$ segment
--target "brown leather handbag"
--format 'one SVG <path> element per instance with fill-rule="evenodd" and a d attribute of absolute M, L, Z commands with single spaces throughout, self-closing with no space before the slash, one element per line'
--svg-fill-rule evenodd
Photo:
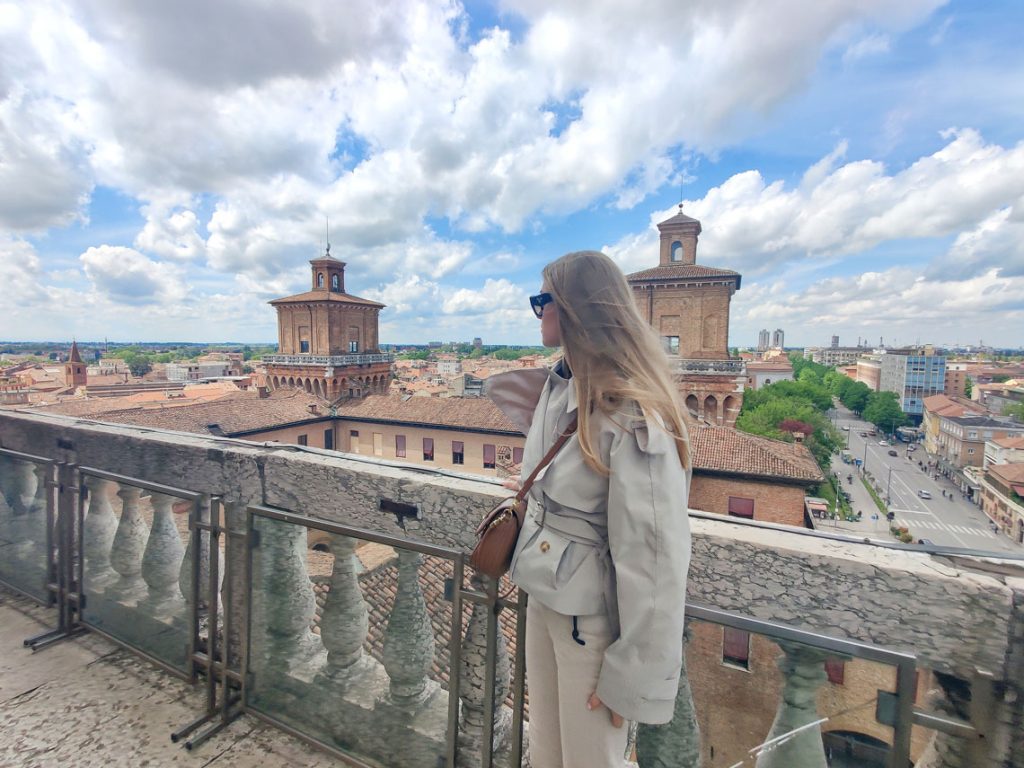
<path fill-rule="evenodd" d="M 470 565 L 477 571 L 498 580 L 509 569 L 527 506 L 526 497 L 537 475 L 554 457 L 576 430 L 577 422 L 575 418 L 568 428 L 556 441 L 527 478 L 516 495 L 502 500 L 486 515 L 476 530 L 478 541 L 470 556 Z"/>

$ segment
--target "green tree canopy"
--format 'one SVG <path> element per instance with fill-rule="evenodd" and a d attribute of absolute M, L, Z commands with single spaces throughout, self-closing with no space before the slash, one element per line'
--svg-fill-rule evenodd
<path fill-rule="evenodd" d="M 868 386 L 862 382 L 853 382 L 845 388 L 845 393 L 839 397 L 843 405 L 858 414 L 862 414 L 872 392 Z"/>
<path fill-rule="evenodd" d="M 152 370 L 152 366 L 148 357 L 142 354 L 135 353 L 127 356 L 124 360 L 133 376 L 141 377 L 148 373 Z"/>
<path fill-rule="evenodd" d="M 907 418 L 901 407 L 899 396 L 895 392 L 884 391 L 871 393 L 863 412 L 864 419 L 873 423 L 880 428 L 890 431 L 894 431 L 896 427 L 902 426 L 907 423 Z"/>
<path fill-rule="evenodd" d="M 778 397 L 767 400 L 748 410 L 745 396 L 744 406 L 736 423 L 737 429 L 752 434 L 793 442 L 794 438 L 793 431 L 806 432 L 805 425 L 814 429 L 804 442 L 822 468 L 828 469 L 831 454 L 839 445 L 840 437 L 825 415 L 809 401 L 799 397 Z M 788 431 L 784 426 L 795 426 L 798 422 L 802 426 Z"/>

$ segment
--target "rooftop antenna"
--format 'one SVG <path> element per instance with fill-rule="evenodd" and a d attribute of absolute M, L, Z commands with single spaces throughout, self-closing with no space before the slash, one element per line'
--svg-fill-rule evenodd
<path fill-rule="evenodd" d="M 326 256 L 330 258 L 330 252 L 329 229 L 329 217 L 325 216 L 326 247 Z"/>

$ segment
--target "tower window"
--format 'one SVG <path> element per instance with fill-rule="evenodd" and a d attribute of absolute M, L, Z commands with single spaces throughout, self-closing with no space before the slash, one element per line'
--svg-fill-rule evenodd
<path fill-rule="evenodd" d="M 331 283 L 331 287 L 333 291 L 339 291 L 340 287 L 339 276 L 336 274 L 332 276 Z"/>
<path fill-rule="evenodd" d="M 324 277 L 323 273 L 318 273 L 317 278 L 317 287 L 319 288 L 323 288 L 324 286 Z"/>
<path fill-rule="evenodd" d="M 300 353 L 309 353 L 309 340 L 300 340 Z"/>
<path fill-rule="evenodd" d="M 452 464 L 459 465 L 464 464 L 464 443 L 461 441 L 452 441 Z"/>
<path fill-rule="evenodd" d="M 683 249 L 682 244 L 678 241 L 673 241 L 671 248 L 671 262 L 682 262 L 683 258 Z"/>
<path fill-rule="evenodd" d="M 359 351 L 358 346 L 358 341 L 353 340 L 349 342 L 349 353 L 356 353 Z"/>

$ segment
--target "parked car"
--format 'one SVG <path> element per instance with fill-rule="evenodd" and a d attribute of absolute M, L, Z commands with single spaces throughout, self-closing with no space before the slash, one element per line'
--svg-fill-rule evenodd
<path fill-rule="evenodd" d="M 840 428 L 844 431 L 850 431 L 850 427 L 848 426 L 843 426 Z"/>
<path fill-rule="evenodd" d="M 889 456 L 893 456 L 894 457 L 898 456 L 898 452 L 893 449 L 891 449 L 887 452 Z"/>
<path fill-rule="evenodd" d="M 868 435 L 868 433 L 864 431 L 859 432 L 859 434 L 860 437 L 867 437 Z"/>
<path fill-rule="evenodd" d="M 878 445 L 883 446 L 888 446 L 889 442 L 888 441 L 883 439 L 878 442 Z"/>
<path fill-rule="evenodd" d="M 925 499 L 931 499 L 932 497 L 929 491 L 923 490 L 918 490 L 917 494 L 920 498 Z"/>
<path fill-rule="evenodd" d="M 929 539 L 925 538 L 921 538 L 916 542 L 920 545 L 930 546 L 934 546 L 934 543 Z"/>

